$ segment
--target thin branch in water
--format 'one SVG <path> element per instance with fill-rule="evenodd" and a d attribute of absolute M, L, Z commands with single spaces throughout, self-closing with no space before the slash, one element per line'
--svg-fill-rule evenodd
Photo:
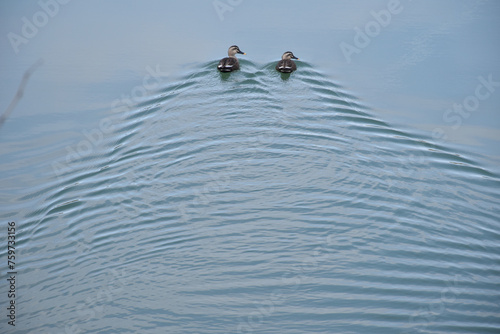
<path fill-rule="evenodd" d="M 25 71 L 20 84 L 16 93 L 13 99 L 5 111 L 0 117 L 0 128 L 6 120 L 22 98 L 24 94 L 24 90 L 31 75 L 37 68 L 43 64 L 43 59 L 40 59 L 32 65 L 29 69 Z"/>

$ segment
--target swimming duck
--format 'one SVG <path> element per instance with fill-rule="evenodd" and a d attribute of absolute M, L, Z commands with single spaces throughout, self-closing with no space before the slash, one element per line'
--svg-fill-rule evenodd
<path fill-rule="evenodd" d="M 228 52 L 228 57 L 221 59 L 217 67 L 220 72 L 231 72 L 239 69 L 239 62 L 235 55 L 238 53 L 241 54 L 246 55 L 246 53 L 242 52 L 237 45 L 233 45 L 229 47 Z"/>
<path fill-rule="evenodd" d="M 282 59 L 280 60 L 276 66 L 276 70 L 283 73 L 290 73 L 296 70 L 297 68 L 295 63 L 290 59 L 296 59 L 298 60 L 300 58 L 295 57 L 293 53 L 291 51 L 287 51 L 282 55 Z"/>

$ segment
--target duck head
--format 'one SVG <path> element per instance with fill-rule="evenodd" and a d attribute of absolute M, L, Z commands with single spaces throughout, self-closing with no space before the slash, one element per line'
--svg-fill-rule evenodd
<path fill-rule="evenodd" d="M 288 59 L 298 59 L 296 60 L 300 59 L 294 56 L 294 54 L 290 51 L 285 52 L 282 56 L 282 58 L 283 60 Z"/>
<path fill-rule="evenodd" d="M 233 45 L 229 47 L 228 52 L 228 56 L 230 57 L 234 57 L 236 53 L 246 55 L 246 53 L 242 52 L 237 45 Z"/>

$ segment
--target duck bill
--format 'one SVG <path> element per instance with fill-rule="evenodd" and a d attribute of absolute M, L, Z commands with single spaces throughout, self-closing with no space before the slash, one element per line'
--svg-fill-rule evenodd
<path fill-rule="evenodd" d="M 246 53 L 245 53 L 240 50 L 236 53 L 246 55 Z"/>

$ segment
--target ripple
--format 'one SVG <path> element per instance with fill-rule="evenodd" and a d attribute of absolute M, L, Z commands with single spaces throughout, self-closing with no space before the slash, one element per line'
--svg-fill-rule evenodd
<path fill-rule="evenodd" d="M 114 114 L 114 131 L 87 155 L 74 160 L 71 168 L 49 183 L 22 196 L 21 201 L 40 199 L 42 207 L 28 212 L 21 237 L 24 244 L 24 268 L 38 271 L 41 279 L 27 282 L 25 295 L 41 290 L 45 297 L 30 297 L 29 302 L 51 303 L 52 298 L 68 298 L 66 304 L 50 308 L 81 324 L 83 319 L 70 314 L 90 312 L 99 306 L 108 306 L 107 315 L 92 326 L 118 320 L 133 312 L 154 313 L 154 319 L 193 332 L 204 332 L 203 320 L 224 322 L 230 333 L 248 327 L 256 332 L 285 330 L 291 320 L 306 333 L 312 324 L 326 332 L 453 332 L 465 327 L 473 331 L 490 331 L 498 321 L 498 221 L 499 177 L 475 162 L 475 156 L 433 143 L 431 139 L 396 128 L 370 110 L 339 83 L 328 79 L 307 62 L 300 62 L 296 72 L 284 78 L 274 71 L 274 62 L 262 66 L 242 58 L 240 71 L 226 76 L 215 71 L 215 62 L 204 63 L 174 82 L 169 82 L 122 114 Z M 26 314 L 31 323 L 42 316 L 38 308 Z M 427 322 L 421 310 L 428 310 L 435 321 Z M 100 301 L 89 306 L 88 298 Z M 139 332 L 146 327 L 135 324 Z"/>

